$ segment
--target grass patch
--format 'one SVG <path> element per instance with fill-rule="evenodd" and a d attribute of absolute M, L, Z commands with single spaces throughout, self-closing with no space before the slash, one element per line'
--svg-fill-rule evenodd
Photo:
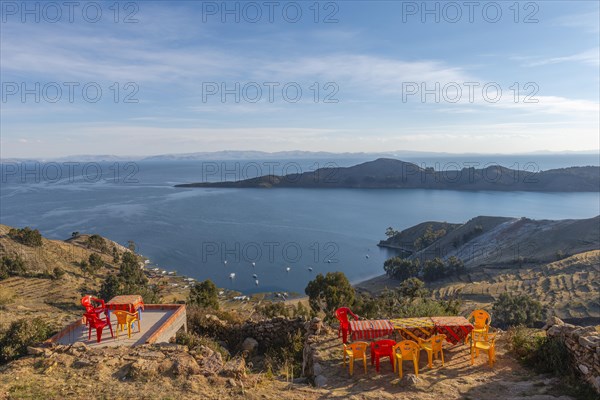
<path fill-rule="evenodd" d="M 539 331 L 521 326 L 508 329 L 508 342 L 512 353 L 519 359 L 522 364 L 538 373 L 552 374 L 560 379 L 560 385 L 554 388 L 557 395 L 567 395 L 582 400 L 597 400 L 598 395 L 592 387 L 581 376 L 574 368 L 574 361 L 563 341 L 557 338 L 549 338 Z"/>

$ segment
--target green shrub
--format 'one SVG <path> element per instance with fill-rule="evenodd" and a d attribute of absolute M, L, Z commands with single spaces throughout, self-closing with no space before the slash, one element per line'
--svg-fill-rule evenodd
<path fill-rule="evenodd" d="M 0 260 L 0 280 L 8 278 L 10 276 L 21 276 L 26 274 L 27 268 L 24 261 L 19 255 L 13 258 L 8 256 L 3 256 Z"/>
<path fill-rule="evenodd" d="M 280 341 L 271 345 L 265 353 L 265 366 L 267 370 L 284 375 L 289 379 L 301 376 L 302 370 L 303 353 L 304 345 L 304 337 L 299 329 L 295 332 L 282 336 Z"/>
<path fill-rule="evenodd" d="M 343 306 L 352 306 L 355 299 L 355 291 L 345 275 L 341 272 L 328 272 L 325 276 L 318 274 L 316 278 L 308 283 L 305 292 L 309 297 L 309 303 L 312 310 L 316 312 L 323 311 L 326 315 L 325 319 L 333 318 L 333 314 L 336 309 Z"/>
<path fill-rule="evenodd" d="M 106 241 L 104 238 L 97 234 L 92 234 L 94 235 L 89 236 L 86 241 L 86 246 L 87 244 L 88 248 L 92 248 L 100 251 L 103 252 L 107 251 L 107 246 Z"/>
<path fill-rule="evenodd" d="M 9 231 L 8 236 L 14 240 L 22 244 L 33 247 L 38 247 L 42 246 L 42 236 L 38 230 L 27 227 L 21 229 L 17 228 L 11 228 Z"/>
<path fill-rule="evenodd" d="M 104 266 L 104 261 L 103 261 L 101 256 L 95 253 L 91 253 L 88 259 L 88 262 L 90 266 L 90 267 L 93 272 L 97 272 L 100 268 Z"/>
<path fill-rule="evenodd" d="M 53 269 L 52 278 L 57 280 L 62 278 L 65 274 L 65 272 L 62 268 L 58 266 Z"/>
<path fill-rule="evenodd" d="M 27 347 L 45 340 L 49 337 L 51 330 L 45 322 L 40 318 L 34 318 L 32 319 L 23 319 L 12 322 L 7 330 L 0 339 L 0 363 L 6 362 L 18 357 L 26 354 Z"/>
<path fill-rule="evenodd" d="M 259 313 L 268 318 L 272 318 L 281 316 L 282 317 L 289 318 L 293 311 L 282 302 L 267 302 L 263 305 L 259 306 L 256 309 Z"/>
<path fill-rule="evenodd" d="M 523 325 L 531 327 L 536 322 L 542 320 L 542 307 L 541 303 L 524 294 L 514 296 L 507 293 L 502 293 L 494 303 L 492 308 L 495 324 L 501 328 L 506 328 L 512 326 Z"/>
<path fill-rule="evenodd" d="M 433 231 L 432 225 L 428 225 L 423 235 L 417 238 L 414 243 L 415 250 L 420 250 L 429 246 L 442 237 L 446 235 L 447 230 L 443 228 L 436 231 Z"/>
<path fill-rule="evenodd" d="M 188 299 L 189 304 L 207 308 L 219 309 L 218 293 L 218 289 L 214 283 L 208 279 L 202 282 L 197 282 L 191 287 Z"/>
<path fill-rule="evenodd" d="M 419 317 L 435 315 L 458 315 L 462 306 L 462 302 L 457 295 L 450 298 L 436 300 L 431 297 L 430 291 L 426 289 L 423 282 L 416 278 L 411 278 L 404 281 L 397 289 L 393 290 L 386 289 L 379 296 L 374 297 L 367 293 L 363 293 L 359 296 L 354 309 L 357 314 L 364 317 L 373 319 L 382 318 Z"/>

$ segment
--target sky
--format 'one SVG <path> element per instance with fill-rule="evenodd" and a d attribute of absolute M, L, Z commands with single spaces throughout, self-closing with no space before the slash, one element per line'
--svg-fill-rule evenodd
<path fill-rule="evenodd" d="M 0 28 L 0 157 L 57 157 L 80 154 L 146 155 L 227 150 L 369 152 L 404 150 L 461 153 L 522 153 L 540 151 L 599 150 L 600 110 L 600 3 L 596 1 L 451 2 L 443 1 L 250 1 L 24 2 L 2 1 Z"/>

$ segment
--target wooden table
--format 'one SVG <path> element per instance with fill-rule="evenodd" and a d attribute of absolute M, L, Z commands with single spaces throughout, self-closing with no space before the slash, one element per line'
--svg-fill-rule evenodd
<path fill-rule="evenodd" d="M 399 318 L 390 320 L 394 328 L 404 339 L 413 340 L 418 343 L 418 338 L 426 339 L 432 336 L 435 332 L 435 326 L 430 317 L 421 317 L 419 318 Z"/>
<path fill-rule="evenodd" d="M 355 321 L 353 320 L 349 322 L 350 325 L 351 337 L 353 341 L 360 340 L 368 340 L 388 336 L 393 332 L 394 328 L 389 320 L 361 320 Z"/>
<path fill-rule="evenodd" d="M 446 341 L 447 341 L 453 344 L 457 344 L 463 342 L 468 336 L 474 327 L 465 317 L 459 316 L 451 317 L 453 316 L 445 316 L 443 317 L 431 317 L 432 322 L 434 323 L 436 332 L 439 334 L 446 334 Z"/>

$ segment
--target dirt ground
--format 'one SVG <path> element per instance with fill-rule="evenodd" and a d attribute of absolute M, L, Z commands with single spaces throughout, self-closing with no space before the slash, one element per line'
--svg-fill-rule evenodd
<path fill-rule="evenodd" d="M 182 372 L 190 355 L 184 351 L 169 355 L 174 366 L 161 373 L 147 371 L 146 375 L 132 375 L 130 371 L 132 363 L 139 362 L 141 350 L 120 348 L 102 351 L 95 349 L 85 353 L 72 349 L 60 353 L 25 357 L 0 368 L 0 399 L 78 399 L 85 398 L 108 399 L 134 398 L 141 399 L 350 399 L 436 399 L 569 400 L 568 396 L 562 396 L 556 380 L 547 376 L 537 375 L 525 369 L 507 353 L 504 338 L 498 338 L 497 362 L 492 369 L 487 365 L 487 356 L 482 354 L 471 367 L 468 347 L 464 345 L 448 346 L 445 351 L 445 366 L 435 360 L 433 369 L 428 369 L 425 353 L 421 355 L 418 380 L 414 384 L 410 382 L 412 367 L 409 362 L 405 363 L 405 380 L 400 380 L 388 362 L 382 361 L 380 374 L 370 364 L 365 375 L 358 362 L 352 377 L 342 365 L 340 340 L 334 332 L 322 336 L 318 344 L 319 354 L 323 359 L 323 374 L 327 379 L 324 387 L 316 388 L 306 384 L 287 383 L 284 378 L 272 377 L 262 371 L 249 371 L 245 377 L 233 379 L 217 375 L 207 376 L 197 372 Z"/>

